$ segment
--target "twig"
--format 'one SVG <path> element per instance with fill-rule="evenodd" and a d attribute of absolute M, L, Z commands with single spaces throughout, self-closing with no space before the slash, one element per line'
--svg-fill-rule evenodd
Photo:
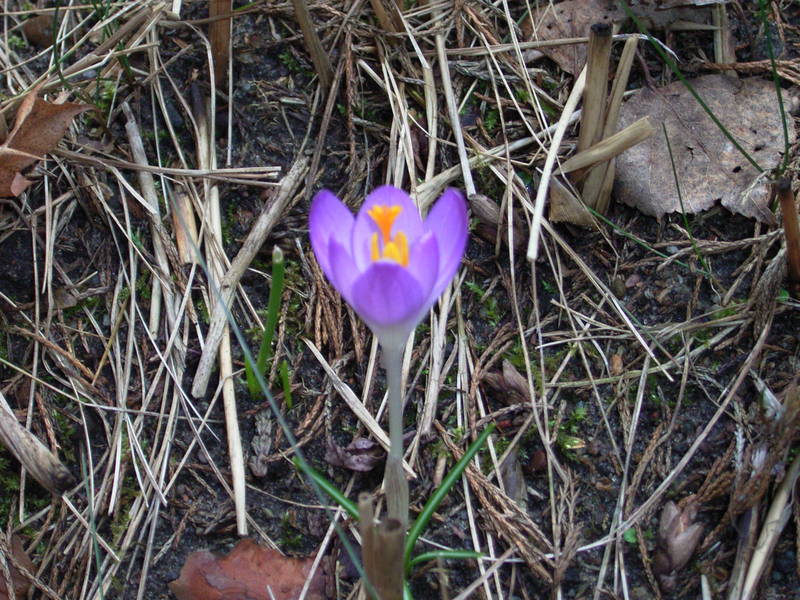
<path fill-rule="evenodd" d="M 44 487 L 53 494 L 60 496 L 76 482 L 69 471 L 59 460 L 36 436 L 20 424 L 0 391 L 0 441 L 17 459 L 30 474 Z"/>

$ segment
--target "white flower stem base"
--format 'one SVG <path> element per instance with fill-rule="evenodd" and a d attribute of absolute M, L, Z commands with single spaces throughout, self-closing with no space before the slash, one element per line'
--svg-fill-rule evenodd
<path fill-rule="evenodd" d="M 390 447 L 386 464 L 384 483 L 388 517 L 400 521 L 405 529 L 408 523 L 409 490 L 402 463 L 403 457 L 403 398 L 401 378 L 404 344 L 383 345 L 384 365 L 386 370 L 388 386 L 389 426 Z"/>

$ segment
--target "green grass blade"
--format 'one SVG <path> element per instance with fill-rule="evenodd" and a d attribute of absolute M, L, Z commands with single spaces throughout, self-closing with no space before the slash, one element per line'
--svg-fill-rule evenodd
<path fill-rule="evenodd" d="M 662 123 L 662 129 L 664 134 L 668 152 L 670 159 L 671 167 L 681 209 L 681 213 L 685 228 L 689 237 L 692 247 L 700 265 L 702 266 L 702 271 L 706 272 L 710 271 L 692 233 L 692 229 L 687 216 L 683 201 L 682 193 L 675 163 L 671 144 L 666 127 L 666 123 Z"/>
<path fill-rule="evenodd" d="M 321 474 L 314 469 L 306 462 L 294 457 L 292 461 L 294 465 L 314 481 L 320 489 L 329 495 L 340 507 L 346 511 L 351 518 L 355 519 L 359 518 L 358 508 L 356 504 L 348 499 L 345 495 Z"/>
<path fill-rule="evenodd" d="M 272 263 L 272 280 L 268 302 L 267 315 L 263 334 L 255 368 L 261 374 L 265 374 L 267 364 L 272 354 L 272 342 L 277 324 L 281 298 L 284 286 L 285 264 L 282 251 L 277 245 L 273 250 Z M 256 398 L 260 394 L 260 389 L 253 372 L 253 365 L 246 359 L 245 365 L 248 387 L 251 397 Z"/>
<path fill-rule="evenodd" d="M 418 538 L 424 530 L 438 507 L 464 472 L 469 463 L 486 441 L 495 428 L 494 424 L 490 424 L 470 446 L 453 468 L 445 477 L 440 485 L 433 493 L 414 522 L 407 535 L 404 560 L 406 573 L 411 569 L 411 554 Z"/>
<path fill-rule="evenodd" d="M 456 559 L 460 560 L 471 559 L 477 559 L 481 558 L 485 555 L 479 552 L 467 550 L 440 550 L 423 553 L 414 557 L 410 562 L 410 567 L 413 567 L 421 563 L 440 558 L 445 559 Z"/>

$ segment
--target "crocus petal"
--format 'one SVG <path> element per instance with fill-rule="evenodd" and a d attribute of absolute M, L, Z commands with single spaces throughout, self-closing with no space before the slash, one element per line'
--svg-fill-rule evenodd
<path fill-rule="evenodd" d="M 380 338 L 382 330 L 402 328 L 408 333 L 416 326 L 415 318 L 426 299 L 427 294 L 423 292 L 418 281 L 405 267 L 392 262 L 375 262 L 352 284 L 352 307 Z"/>
<path fill-rule="evenodd" d="M 454 276 L 462 259 L 466 246 L 468 231 L 467 209 L 464 197 L 458 190 L 449 187 L 437 201 L 430 211 L 424 223 L 425 229 L 433 232 L 438 242 L 439 260 L 439 276 L 434 287 L 434 294 L 437 298 Z"/>
<path fill-rule="evenodd" d="M 309 217 L 309 231 L 311 244 L 318 262 L 328 278 L 332 280 L 332 275 L 329 255 L 330 241 L 335 240 L 345 248 L 349 248 L 351 233 L 354 222 L 354 217 L 348 208 L 329 190 L 321 190 L 312 200 Z"/>
<path fill-rule="evenodd" d="M 421 319 L 436 299 L 439 293 L 433 296 L 434 288 L 439 276 L 440 264 L 438 242 L 433 232 L 427 232 L 421 236 L 410 250 L 408 270 L 418 283 L 426 299 L 422 304 L 417 318 Z"/>
<path fill-rule="evenodd" d="M 328 256 L 331 273 L 328 277 L 333 285 L 341 295 L 348 303 L 352 304 L 353 300 L 352 290 L 353 284 L 360 274 L 347 248 L 334 239 L 330 239 Z"/>
<path fill-rule="evenodd" d="M 356 263 L 361 270 L 365 270 L 371 263 L 370 248 L 370 241 L 373 234 L 379 231 L 373 219 L 369 216 L 368 212 L 374 205 L 401 206 L 401 211 L 394 223 L 392 229 L 393 236 L 400 230 L 406 235 L 409 245 L 412 245 L 423 232 L 422 220 L 417 207 L 408 194 L 397 188 L 386 185 L 377 188 L 367 196 L 356 217 L 352 232 L 352 255 Z"/>

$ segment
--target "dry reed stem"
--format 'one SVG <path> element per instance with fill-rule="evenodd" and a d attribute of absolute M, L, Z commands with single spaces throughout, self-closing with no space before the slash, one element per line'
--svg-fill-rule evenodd
<path fill-rule="evenodd" d="M 777 193 L 783 218 L 784 232 L 786 243 L 786 251 L 789 283 L 793 288 L 793 292 L 796 297 L 800 296 L 800 225 L 798 225 L 798 210 L 789 179 L 783 179 L 777 183 Z"/>

